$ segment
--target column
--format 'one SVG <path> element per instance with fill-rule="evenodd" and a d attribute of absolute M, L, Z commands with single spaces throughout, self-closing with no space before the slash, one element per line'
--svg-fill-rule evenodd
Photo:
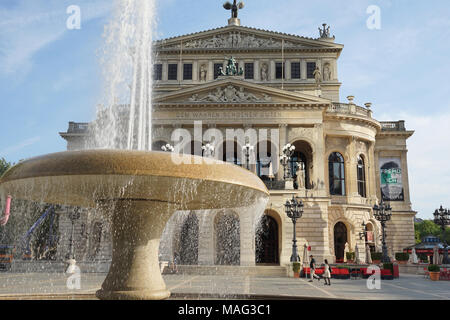
<path fill-rule="evenodd" d="M 279 132 L 280 130 L 279 137 L 279 149 L 278 162 L 279 160 L 279 156 L 281 155 L 283 147 L 288 143 L 288 134 L 287 136 L 288 125 L 286 124 L 280 124 L 279 127 Z M 277 176 L 277 180 L 283 180 L 284 176 L 284 167 L 283 167 L 280 162 L 280 168 L 278 171 Z"/>
<path fill-rule="evenodd" d="M 269 70 L 269 80 L 271 81 L 275 80 L 276 76 L 276 67 L 275 67 L 276 65 L 274 60 L 272 60 L 270 61 Z"/>
<path fill-rule="evenodd" d="M 328 197 L 328 187 L 326 183 L 325 174 L 328 174 L 328 170 L 327 161 L 325 153 L 326 152 L 324 131 L 323 130 L 323 124 L 317 124 L 314 126 L 315 140 L 315 144 L 313 152 L 313 162 L 314 164 L 312 176 L 312 181 L 314 184 L 314 188 L 317 196 L 324 197 Z"/>
<path fill-rule="evenodd" d="M 199 223 L 199 232 L 198 261 L 198 265 L 214 265 L 214 233 L 213 218 L 215 215 L 210 212 L 205 212 L 201 211 L 196 213 Z"/>
<path fill-rule="evenodd" d="M 255 266 L 255 232 L 253 224 L 252 213 L 248 212 L 244 212 L 246 213 L 240 215 L 240 266 Z"/>
<path fill-rule="evenodd" d="M 285 79 L 287 80 L 291 80 L 291 62 L 290 60 L 286 60 L 285 63 Z"/>
<path fill-rule="evenodd" d="M 199 74 L 198 61 L 194 61 L 192 65 L 193 65 L 193 68 L 192 73 L 193 71 L 192 80 L 194 81 L 198 81 L 199 79 Z"/>
<path fill-rule="evenodd" d="M 208 81 L 213 81 L 214 79 L 214 63 L 213 61 L 209 61 L 208 66 L 208 70 L 207 77 Z"/>
<path fill-rule="evenodd" d="M 301 60 L 301 80 L 306 80 L 307 78 L 307 65 L 306 60 Z"/>
<path fill-rule="evenodd" d="M 164 81 L 168 81 L 168 62 L 166 61 L 164 61 L 162 67 L 162 80 Z"/>
<path fill-rule="evenodd" d="M 259 60 L 255 60 L 254 63 L 254 80 L 256 81 L 260 81 L 261 79 L 260 68 L 260 64 Z"/>

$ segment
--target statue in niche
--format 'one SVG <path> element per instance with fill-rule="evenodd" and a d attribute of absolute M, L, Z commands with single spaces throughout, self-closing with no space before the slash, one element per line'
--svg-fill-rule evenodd
<path fill-rule="evenodd" d="M 268 66 L 265 62 L 262 66 L 261 71 L 261 80 L 264 81 L 268 81 Z"/>
<path fill-rule="evenodd" d="M 329 63 L 326 63 L 324 67 L 324 71 L 323 78 L 324 81 L 331 81 L 331 72 Z"/>
<path fill-rule="evenodd" d="M 320 85 L 322 77 L 320 69 L 317 65 L 316 68 L 313 73 L 315 79 L 316 85 L 320 87 Z"/>
<path fill-rule="evenodd" d="M 305 189 L 305 164 L 302 162 L 298 162 L 296 174 L 297 178 L 297 183 L 298 189 Z"/>
<path fill-rule="evenodd" d="M 205 82 L 206 82 L 207 78 L 207 70 L 205 65 L 202 65 L 200 69 L 200 81 Z"/>

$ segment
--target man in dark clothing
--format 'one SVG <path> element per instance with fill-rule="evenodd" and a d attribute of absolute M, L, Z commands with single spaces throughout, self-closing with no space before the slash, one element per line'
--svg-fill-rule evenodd
<path fill-rule="evenodd" d="M 313 282 L 314 277 L 315 278 L 319 280 L 317 281 L 320 281 L 320 277 L 315 274 L 316 265 L 315 258 L 314 260 L 313 255 L 311 255 L 310 258 L 310 281 L 308 282 Z"/>

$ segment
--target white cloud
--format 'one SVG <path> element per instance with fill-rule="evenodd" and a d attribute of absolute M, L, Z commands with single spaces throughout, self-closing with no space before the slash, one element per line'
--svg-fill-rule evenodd
<path fill-rule="evenodd" d="M 20 0 L 11 8 L 4 8 L 0 10 L 0 75 L 10 76 L 25 76 L 33 66 L 33 56 L 42 49 L 61 38 L 68 31 L 66 28 L 66 21 L 69 16 L 66 12 L 67 6 L 67 1 L 51 1 L 37 0 L 31 1 Z M 82 23 L 86 23 L 90 20 L 103 16 L 111 7 L 110 1 L 102 0 L 92 4 L 85 0 L 82 0 L 77 3 L 81 7 L 82 19 Z"/>
<path fill-rule="evenodd" d="M 17 152 L 34 144 L 41 140 L 41 137 L 37 136 L 25 140 L 20 142 L 17 144 L 13 146 L 8 147 L 2 150 L 0 150 L 0 153 L 1 157 L 6 157 L 13 154 L 17 153 Z"/>

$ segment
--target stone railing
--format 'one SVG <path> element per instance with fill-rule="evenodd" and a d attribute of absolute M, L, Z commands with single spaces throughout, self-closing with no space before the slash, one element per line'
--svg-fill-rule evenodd
<path fill-rule="evenodd" d="M 344 114 L 354 115 L 366 117 L 372 118 L 372 111 L 369 109 L 355 105 L 355 104 L 338 103 L 334 103 L 328 108 L 327 113 Z"/>
<path fill-rule="evenodd" d="M 382 129 L 382 131 L 406 131 L 405 125 L 405 121 L 401 120 L 403 121 L 394 121 L 384 122 L 380 122 Z"/>

